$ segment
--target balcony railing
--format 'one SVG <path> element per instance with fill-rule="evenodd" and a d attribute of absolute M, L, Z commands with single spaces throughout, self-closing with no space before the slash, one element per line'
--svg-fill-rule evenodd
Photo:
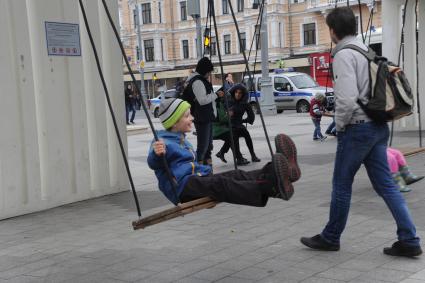
<path fill-rule="evenodd" d="M 336 1 L 338 3 L 345 3 L 348 1 L 344 0 L 328 0 L 328 5 L 335 5 Z"/>
<path fill-rule="evenodd" d="M 347 0 L 308 0 L 307 3 L 307 8 L 310 9 L 318 9 L 322 8 L 327 9 L 332 8 L 336 5 L 334 4 L 339 4 L 338 6 L 346 5 L 347 4 Z M 360 0 L 361 4 L 366 4 L 370 5 L 372 2 L 372 0 Z M 349 2 L 352 6 L 354 3 L 358 3 L 358 1 L 349 0 Z"/>

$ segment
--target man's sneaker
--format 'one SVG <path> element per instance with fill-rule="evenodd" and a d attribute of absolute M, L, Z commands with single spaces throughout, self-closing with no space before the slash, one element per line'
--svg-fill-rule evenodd
<path fill-rule="evenodd" d="M 326 140 L 327 136 L 322 136 L 320 139 L 320 141 L 322 141 Z"/>
<path fill-rule="evenodd" d="M 398 241 L 394 243 L 393 243 L 392 247 L 387 247 L 383 249 L 383 253 L 388 255 L 395 256 L 413 257 L 418 256 L 422 254 L 422 250 L 420 246 L 411 246 L 401 243 L 403 242 Z"/>
<path fill-rule="evenodd" d="M 339 251 L 340 247 L 340 245 L 338 244 L 334 244 L 330 243 L 323 239 L 321 235 L 319 234 L 310 238 L 308 237 L 303 237 L 300 239 L 301 243 L 308 247 L 316 250 L 329 251 Z"/>
<path fill-rule="evenodd" d="M 290 181 L 292 182 L 296 182 L 301 176 L 301 171 L 297 162 L 297 150 L 295 144 L 290 137 L 284 134 L 278 134 L 275 138 L 275 144 L 277 153 L 280 153 L 284 155 L 288 161 L 290 172 Z"/>
<path fill-rule="evenodd" d="M 276 186 L 280 193 L 279 197 L 285 200 L 289 200 L 292 196 L 294 192 L 293 186 L 290 180 L 290 173 L 288 161 L 284 155 L 280 153 L 275 153 L 272 158 L 272 162 L 275 180 Z"/>

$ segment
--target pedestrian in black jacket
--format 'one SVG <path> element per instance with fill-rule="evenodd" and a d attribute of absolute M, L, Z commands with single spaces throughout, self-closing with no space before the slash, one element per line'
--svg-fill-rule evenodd
<path fill-rule="evenodd" d="M 248 101 L 249 99 L 249 94 L 246 88 L 242 84 L 238 84 L 234 86 L 229 90 L 232 100 L 230 107 L 230 111 L 232 128 L 236 141 L 240 137 L 244 137 L 248 148 L 250 152 L 251 156 L 252 162 L 258 162 L 262 161 L 255 155 L 253 144 L 250 134 L 244 124 L 245 123 L 253 124 L 255 119 L 255 115 Z M 246 159 L 241 156 L 237 159 L 238 165 L 244 165 L 249 163 Z M 245 113 L 247 113 L 247 117 L 243 118 Z"/>
<path fill-rule="evenodd" d="M 134 124 L 134 120 L 136 112 L 135 105 L 135 95 L 133 91 L 133 88 L 131 84 L 129 84 L 124 92 L 125 99 L 126 115 L 126 124 L 128 125 L 131 123 L 130 122 Z M 132 112 L 131 118 L 129 120 L 129 113 Z"/>

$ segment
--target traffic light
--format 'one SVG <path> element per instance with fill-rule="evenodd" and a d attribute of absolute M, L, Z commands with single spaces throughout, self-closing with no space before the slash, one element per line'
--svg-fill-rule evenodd
<path fill-rule="evenodd" d="M 205 28 L 204 33 L 204 45 L 205 47 L 209 47 L 210 45 L 210 40 L 211 42 L 210 35 L 210 30 L 209 28 Z"/>
<path fill-rule="evenodd" d="M 157 76 L 155 72 L 153 75 L 153 81 L 156 81 L 157 80 Z"/>
<path fill-rule="evenodd" d="M 207 48 L 208 47 L 210 46 L 210 38 L 209 37 L 205 37 L 204 44 Z"/>

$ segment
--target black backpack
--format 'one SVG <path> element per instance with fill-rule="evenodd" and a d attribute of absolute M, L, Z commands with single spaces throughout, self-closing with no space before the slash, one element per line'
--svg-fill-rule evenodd
<path fill-rule="evenodd" d="M 179 94 L 179 98 L 188 102 L 193 108 L 195 105 L 196 98 L 195 96 L 192 89 L 192 85 L 195 80 L 200 79 L 203 77 L 199 75 L 195 75 L 195 76 L 191 78 L 188 82 L 185 82 L 183 89 Z"/>
<path fill-rule="evenodd" d="M 409 83 L 402 69 L 390 62 L 384 57 L 376 55 L 374 51 L 370 48 L 366 51 L 355 45 L 348 45 L 340 49 L 352 49 L 362 54 L 369 62 L 369 75 L 370 79 L 369 102 L 365 105 L 359 99 L 357 102 L 361 107 L 369 118 L 378 123 L 385 123 L 389 121 L 393 121 L 412 114 L 413 102 L 413 94 Z"/>

